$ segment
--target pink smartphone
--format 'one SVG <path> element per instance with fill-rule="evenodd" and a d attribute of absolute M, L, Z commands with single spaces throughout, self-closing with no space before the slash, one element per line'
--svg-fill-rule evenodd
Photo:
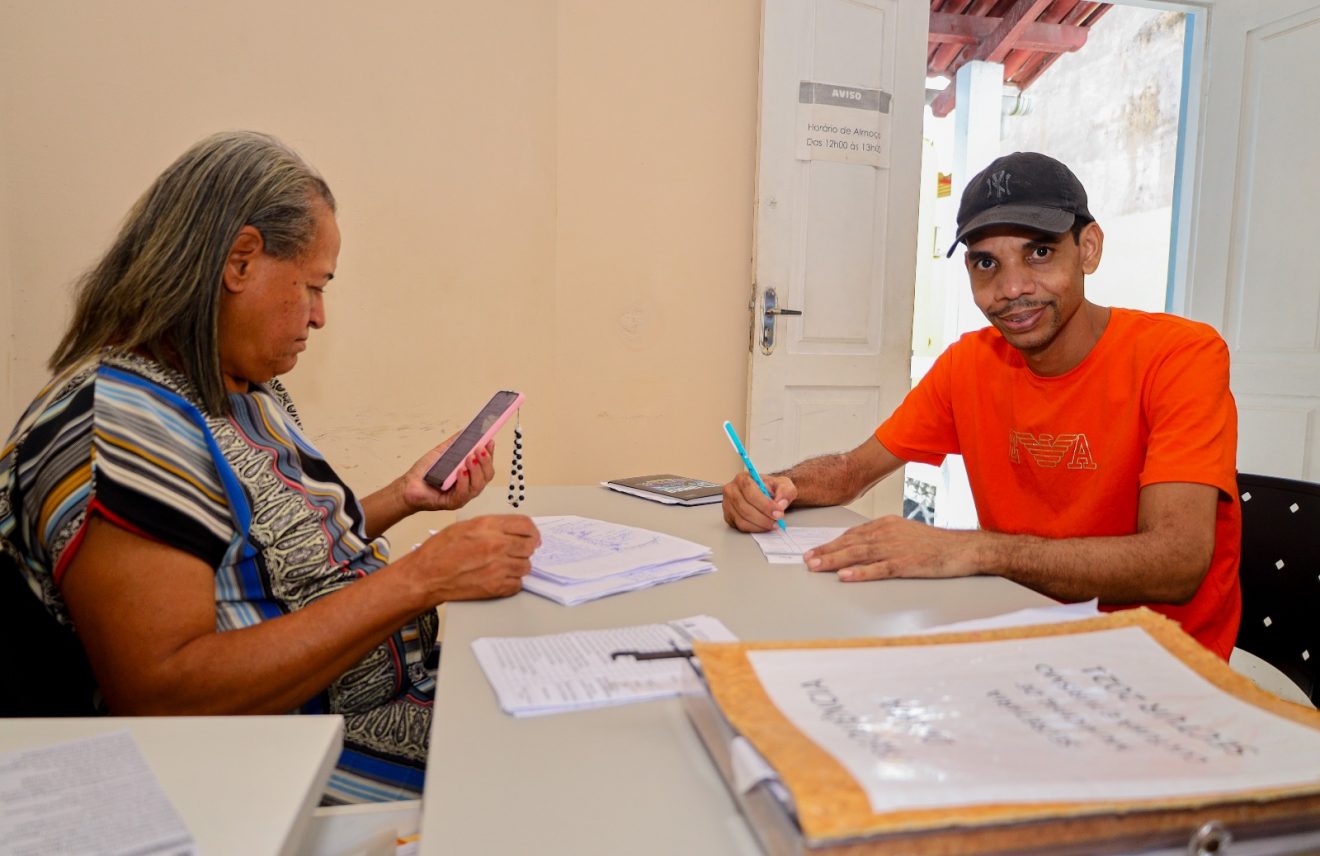
<path fill-rule="evenodd" d="M 424 477 L 429 484 L 441 490 L 448 490 L 453 486 L 462 467 L 475 450 L 486 445 L 524 400 L 524 394 L 504 390 L 496 393 L 492 398 L 454 440 Z"/>

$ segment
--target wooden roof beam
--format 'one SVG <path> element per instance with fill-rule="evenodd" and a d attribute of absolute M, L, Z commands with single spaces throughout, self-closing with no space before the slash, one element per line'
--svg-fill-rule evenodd
<path fill-rule="evenodd" d="M 990 36 L 1003 20 L 997 17 L 971 17 L 933 11 L 930 16 L 929 43 L 957 44 L 964 46 L 977 45 Z M 1057 53 L 1074 51 L 1084 46 L 1087 38 L 1086 27 L 1033 22 L 1023 30 L 1022 34 L 1012 46 L 1014 49 Z"/>
<path fill-rule="evenodd" d="M 1096 4 L 1078 0 L 1060 0 L 1054 3 L 1039 16 L 1037 23 L 1043 23 L 1076 26 L 1086 25 L 1085 15 L 1079 15 L 1079 11 Z M 1004 74 L 1006 83 L 1012 82 L 1025 89 L 1024 80 L 1031 76 L 1023 73 L 1023 67 L 1029 64 L 1039 68 L 1043 58 L 1040 53 L 1014 51 L 1004 60 Z M 1047 55 L 1051 62 L 1059 55 L 1051 53 Z"/>
<path fill-rule="evenodd" d="M 1102 16 L 1111 8 L 1111 4 L 1095 2 L 1080 4 L 1085 7 L 1082 15 L 1071 15 L 1070 19 L 1088 30 Z M 1028 74 L 1020 74 L 1021 79 L 1017 81 L 1020 88 L 1025 89 L 1033 83 L 1059 58 L 1060 54 L 1047 54 L 1038 57 L 1038 60 Z"/>
<path fill-rule="evenodd" d="M 966 61 L 978 61 L 999 62 L 1013 48 L 1020 37 L 1049 5 L 1054 0 L 1016 0 L 1012 6 L 1008 8 L 996 27 L 989 36 L 982 40 L 976 51 Z"/>
<path fill-rule="evenodd" d="M 937 73 L 942 73 L 951 68 L 956 68 L 959 57 L 964 50 L 964 44 L 934 44 L 933 57 L 928 53 L 928 68 Z M 1000 0 L 971 0 L 958 8 L 951 8 L 946 2 L 946 8 L 941 10 L 961 17 L 981 17 L 987 15 Z"/>
<path fill-rule="evenodd" d="M 1053 0 L 1016 0 L 1012 6 L 1006 10 L 995 29 L 986 38 L 982 39 L 974 52 L 964 62 L 977 61 L 1000 62 L 1016 44 L 1019 38 L 1050 4 Z M 956 91 L 956 81 L 951 81 L 944 91 L 937 95 L 930 105 L 935 116 L 945 116 L 953 109 Z"/>

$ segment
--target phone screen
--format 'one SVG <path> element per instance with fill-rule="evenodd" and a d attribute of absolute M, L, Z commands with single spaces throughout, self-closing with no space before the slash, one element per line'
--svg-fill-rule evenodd
<path fill-rule="evenodd" d="M 467 425 L 426 474 L 425 479 L 428 483 L 443 490 L 449 489 L 453 484 L 462 465 L 478 447 L 487 442 L 521 403 L 523 394 L 505 390 L 496 393 L 471 422 Z"/>

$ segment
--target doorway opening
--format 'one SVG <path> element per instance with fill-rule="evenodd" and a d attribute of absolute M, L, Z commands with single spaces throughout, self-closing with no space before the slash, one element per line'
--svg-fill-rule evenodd
<path fill-rule="evenodd" d="M 1182 314 L 1180 212 L 1186 205 L 1180 181 L 1187 144 L 1189 67 L 1197 54 L 1196 13 L 1162 4 L 1156 7 L 1115 4 L 1087 28 L 1085 46 L 1060 56 L 1023 92 L 1005 88 L 1000 99 L 998 144 L 980 164 L 968 159 L 967 171 L 974 174 L 996 155 L 1025 150 L 1045 152 L 1069 165 L 1087 188 L 1091 211 L 1106 232 L 1105 251 L 1099 271 L 1087 279 L 1087 297 L 1102 305 Z M 955 166 L 959 146 L 958 107 L 941 118 L 928 106 L 925 113 L 913 334 L 912 383 L 919 381 L 937 356 L 963 333 L 986 325 L 971 300 L 961 253 L 944 259 L 955 232 L 954 222 L 961 189 L 969 175 L 958 175 Z M 977 519 L 960 456 L 951 456 L 941 468 L 909 463 L 904 472 L 904 516 L 951 528 L 976 528 Z M 933 93 L 956 83 L 934 78 L 927 88 Z"/>

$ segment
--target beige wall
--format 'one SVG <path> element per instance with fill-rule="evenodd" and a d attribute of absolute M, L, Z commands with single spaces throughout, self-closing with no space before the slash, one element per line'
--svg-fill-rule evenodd
<path fill-rule="evenodd" d="M 4 111 L 0 108 L 0 435 L 7 436 L 10 426 L 21 411 L 15 399 L 15 383 L 13 301 L 14 292 L 10 274 L 11 262 L 9 243 L 11 207 L 9 203 L 8 176 L 6 165 L 5 125 L 3 121 Z"/>
<path fill-rule="evenodd" d="M 517 388 L 529 396 L 523 416 L 529 484 L 582 483 L 664 469 L 722 480 L 738 469 L 718 426 L 744 415 L 759 26 L 759 0 L 651 2 L 588 0 L 334 2 L 242 0 L 221 4 L 150 0 L 86 3 L 69 0 L 0 0 L 0 287 L 15 316 L 0 416 L 8 427 L 45 377 L 44 364 L 67 316 L 70 282 L 105 247 L 125 210 L 159 171 L 193 141 L 214 130 L 241 127 L 268 130 L 296 147 L 325 174 L 338 196 L 344 244 L 329 301 L 329 323 L 288 379 L 311 435 L 351 483 L 362 491 L 382 484 L 465 419 L 497 388 Z M 395 543 L 404 547 L 444 517 L 401 525 Z"/>

